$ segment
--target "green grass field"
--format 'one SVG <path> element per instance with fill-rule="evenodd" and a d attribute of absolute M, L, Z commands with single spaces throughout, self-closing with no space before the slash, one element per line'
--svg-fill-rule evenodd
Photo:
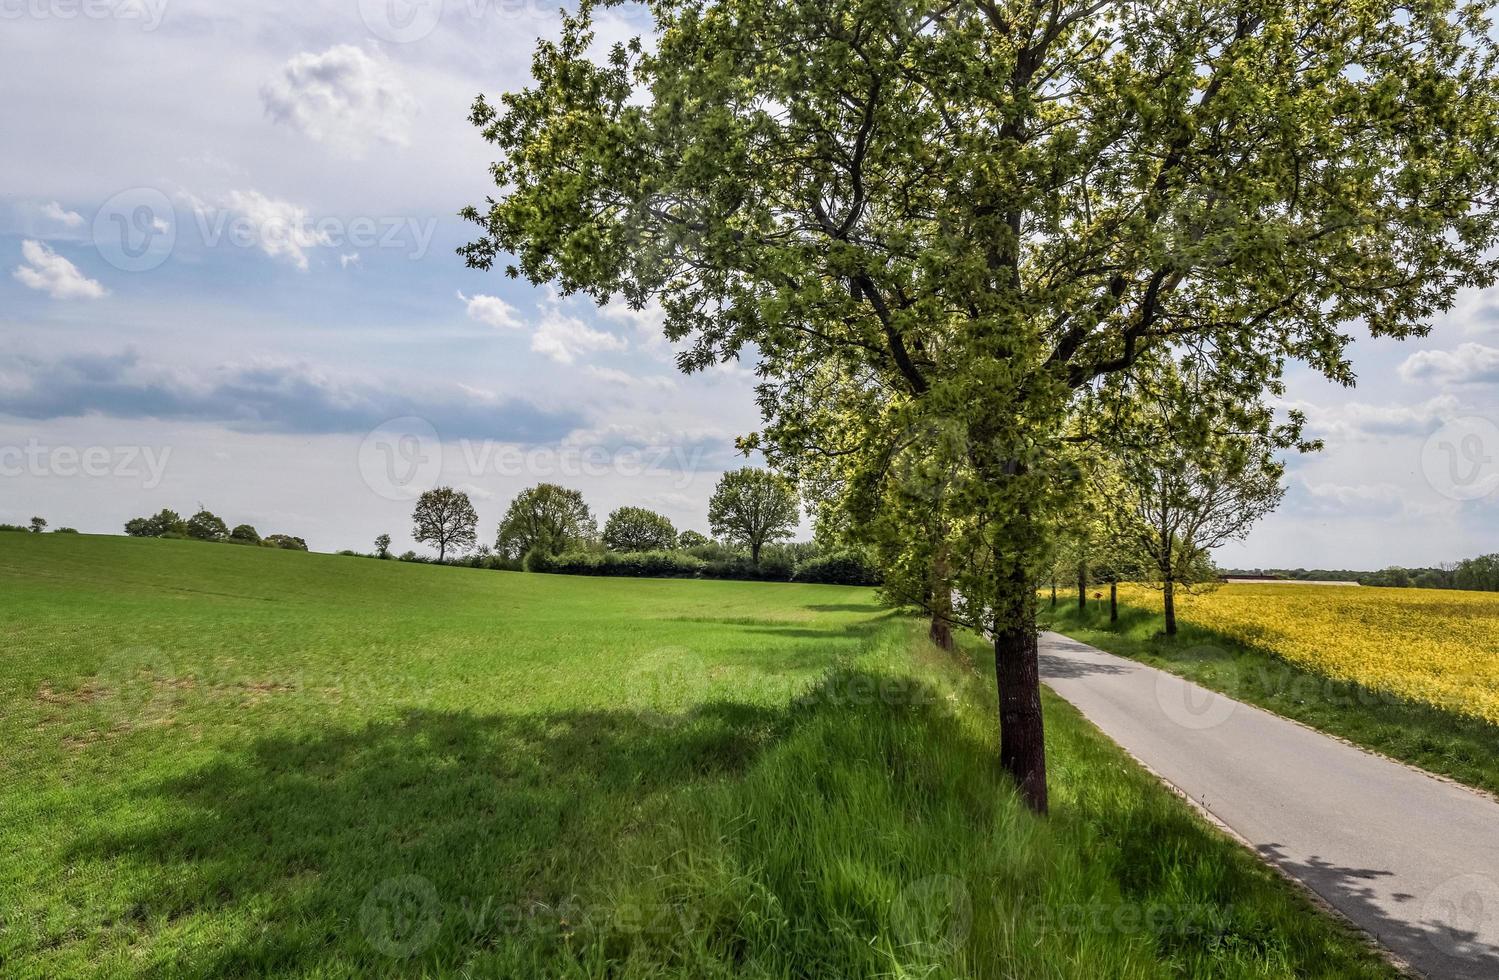
<path fill-rule="evenodd" d="M 469 570 L 174 541 L 0 534 L 0 976 L 102 976 L 849 977 L 1376 977 L 1392 972 L 1363 945 L 1162 788 L 1056 699 L 1047 700 L 1054 815 L 1044 822 L 1024 812 L 996 765 L 991 666 L 977 645 L 958 661 L 925 646 L 920 624 L 879 607 L 871 591 L 826 586 L 576 578 Z"/>

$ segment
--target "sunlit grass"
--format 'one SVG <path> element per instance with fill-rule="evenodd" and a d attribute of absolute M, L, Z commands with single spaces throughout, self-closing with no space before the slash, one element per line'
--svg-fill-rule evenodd
<path fill-rule="evenodd" d="M 0 540 L 0 635 L 5 649 L 0 679 L 0 974 L 8 976 L 449 975 L 516 977 L 929 977 L 1386 976 L 1384 965 L 1244 851 L 1212 830 L 1058 701 L 1047 700 L 1054 814 L 1047 822 L 1026 813 L 995 764 L 991 669 L 978 646 L 960 663 L 921 643 L 919 625 L 881 608 L 867 589 L 749 583 L 591 579 L 443 568 L 182 542 L 16 535 Z"/>

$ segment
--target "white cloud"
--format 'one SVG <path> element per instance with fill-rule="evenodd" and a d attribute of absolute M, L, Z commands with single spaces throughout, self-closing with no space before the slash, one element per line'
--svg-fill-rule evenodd
<path fill-rule="evenodd" d="M 22 244 L 23 264 L 14 269 L 13 276 L 25 286 L 48 293 L 54 299 L 97 299 L 107 294 L 107 290 L 98 282 L 88 278 L 68 260 L 38 241 L 25 239 Z"/>
<path fill-rule="evenodd" d="M 216 209 L 195 198 L 189 198 L 207 242 L 215 242 L 227 234 L 233 244 L 255 246 L 270 258 L 285 258 L 303 272 L 309 269 L 308 250 L 318 247 L 331 247 L 334 243 L 328 232 L 316 229 L 307 209 L 287 201 L 274 199 L 254 190 L 235 190 L 222 198 L 222 209 Z M 231 216 L 238 216 L 231 227 L 228 222 Z"/>
<path fill-rule="evenodd" d="M 467 304 L 466 309 L 467 315 L 474 320 L 496 328 L 513 329 L 521 329 L 524 325 L 519 318 L 515 309 L 497 297 L 481 294 L 469 297 L 460 291 L 457 295 L 459 299 Z"/>
<path fill-rule="evenodd" d="M 79 213 L 65 209 L 58 202 L 54 201 L 44 205 L 41 209 L 42 214 L 50 220 L 58 223 L 67 228 L 74 229 L 81 227 L 86 220 Z"/>
<path fill-rule="evenodd" d="M 349 266 L 361 264 L 360 254 L 356 252 L 354 253 L 346 253 L 339 256 L 340 267 L 346 270 Z"/>
<path fill-rule="evenodd" d="M 1444 394 L 1416 404 L 1391 404 L 1377 405 L 1359 402 L 1352 402 L 1337 406 L 1320 406 L 1306 402 L 1281 402 L 1278 406 L 1285 409 L 1298 409 L 1306 414 L 1308 421 L 1308 434 L 1334 442 L 1354 442 L 1396 437 L 1425 437 L 1447 420 L 1462 413 L 1457 397 Z"/>
<path fill-rule="evenodd" d="M 393 71 L 388 60 L 346 43 L 320 53 L 302 52 L 286 62 L 279 77 L 261 87 L 260 95 L 268 115 L 276 122 L 284 123 L 346 154 L 359 157 L 374 140 L 406 147 L 416 103 Z"/>
<path fill-rule="evenodd" d="M 1392 483 L 1348 484 L 1329 482 L 1314 483 L 1308 480 L 1301 483 L 1303 494 L 1298 508 L 1319 515 L 1337 518 L 1364 517 L 1429 517 L 1453 513 L 1457 505 L 1451 501 L 1432 503 L 1416 499 L 1408 490 Z"/>
<path fill-rule="evenodd" d="M 1433 350 L 1419 351 L 1410 355 L 1399 367 L 1399 375 L 1405 382 L 1430 383 L 1443 386 L 1499 383 L 1499 349 L 1468 341 L 1451 351 Z"/>
<path fill-rule="evenodd" d="M 616 335 L 591 327 L 576 317 L 564 313 L 554 298 L 545 305 L 542 319 L 532 338 L 531 349 L 563 364 L 573 364 L 579 355 L 592 352 L 625 350 L 627 346 L 626 340 Z"/>
<path fill-rule="evenodd" d="M 671 390 L 677 387 L 676 379 L 670 377 L 639 375 L 614 368 L 589 365 L 584 368 L 587 375 L 607 384 L 623 387 L 653 390 Z"/>

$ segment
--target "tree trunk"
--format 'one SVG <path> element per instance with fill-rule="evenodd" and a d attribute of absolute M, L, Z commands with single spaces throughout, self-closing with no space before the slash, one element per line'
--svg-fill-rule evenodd
<path fill-rule="evenodd" d="M 1057 604 L 1057 584 L 1055 575 L 1053 574 L 1051 585 L 1050 604 L 1052 608 L 1055 608 Z"/>
<path fill-rule="evenodd" d="M 952 599 L 952 584 L 945 549 L 940 547 L 933 561 L 930 601 L 931 617 L 929 636 L 932 643 L 944 651 L 952 652 L 955 648 L 951 627 Z"/>
<path fill-rule="evenodd" d="M 1086 611 L 1086 594 L 1088 571 L 1086 561 L 1080 561 L 1078 564 L 1077 574 L 1078 598 L 1078 610 L 1080 614 Z"/>
<path fill-rule="evenodd" d="M 439 541 L 439 552 L 438 563 L 442 564 L 445 558 L 445 549 L 446 545 L 445 541 Z"/>
<path fill-rule="evenodd" d="M 1175 636 L 1177 632 L 1177 626 L 1174 601 L 1174 582 L 1170 574 L 1164 577 L 1163 589 L 1165 632 L 1167 636 Z"/>
<path fill-rule="evenodd" d="M 1110 584 L 1110 622 L 1113 624 L 1118 622 L 1117 585 L 1117 580 L 1111 579 Z"/>
<path fill-rule="evenodd" d="M 1048 811 L 1044 730 L 1040 693 L 1037 641 L 1033 613 L 1023 622 L 1006 624 L 994 634 L 995 664 L 1001 732 L 1000 757 L 1001 765 L 1014 779 L 1022 798 L 1035 813 L 1044 814 Z M 1033 609 L 1031 602 L 1024 608 Z"/>
<path fill-rule="evenodd" d="M 751 541 L 752 563 L 757 569 L 760 561 L 761 543 L 757 541 Z"/>

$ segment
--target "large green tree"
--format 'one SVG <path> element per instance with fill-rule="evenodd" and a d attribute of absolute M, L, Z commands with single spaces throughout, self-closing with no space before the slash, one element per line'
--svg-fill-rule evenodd
<path fill-rule="evenodd" d="M 1353 381 L 1343 325 L 1357 320 L 1378 337 L 1418 335 L 1461 287 L 1492 283 L 1499 115 L 1493 42 L 1481 6 L 1433 0 L 1169 0 L 1148 4 L 1091 0 L 953 0 L 929 6 L 892 0 L 656 0 L 653 44 L 632 41 L 592 58 L 594 3 L 586 1 L 555 39 L 537 45 L 531 88 L 473 104 L 472 120 L 503 155 L 492 169 L 498 195 L 464 211 L 482 230 L 461 252 L 472 267 L 506 264 L 511 275 L 641 307 L 658 300 L 687 370 L 752 351 L 761 361 L 762 448 L 785 468 L 810 457 L 839 458 L 847 471 L 879 471 L 890 433 L 931 422 L 960 429 L 968 457 L 944 499 L 956 529 L 954 587 L 979 608 L 995 645 L 1002 759 L 1033 808 L 1047 807 L 1033 584 L 1046 544 L 1043 530 L 1066 485 L 1055 447 L 1077 395 L 1154 349 L 1173 344 L 1200 357 L 1217 388 L 1253 399 L 1296 357 L 1341 383 Z M 858 417 L 859 398 L 818 400 L 813 384 L 879 391 L 878 410 Z"/>
<path fill-rule="evenodd" d="M 750 548 L 752 562 L 758 567 L 764 544 L 790 537 L 796 528 L 800 515 L 799 504 L 794 488 L 787 480 L 768 470 L 746 467 L 724 473 L 709 500 L 708 518 L 711 532 L 717 537 Z"/>
<path fill-rule="evenodd" d="M 495 549 L 504 558 L 521 559 L 534 550 L 553 556 L 597 537 L 596 523 L 580 491 L 549 483 L 542 483 L 524 490 L 513 499 L 499 526 Z"/>
<path fill-rule="evenodd" d="M 663 515 L 642 507 L 627 506 L 618 508 L 611 513 L 605 523 L 602 536 L 604 544 L 611 550 L 621 552 L 635 552 L 674 549 L 677 545 L 677 533 L 671 521 Z"/>

